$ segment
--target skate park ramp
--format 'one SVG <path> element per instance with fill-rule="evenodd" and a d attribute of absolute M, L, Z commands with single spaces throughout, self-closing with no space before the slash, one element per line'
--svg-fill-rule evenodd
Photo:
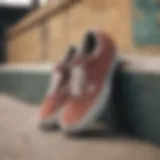
<path fill-rule="evenodd" d="M 25 103 L 12 97 L 7 95 L 1 94 L 0 97 L 0 159 L 3 160 L 44 160 L 48 159 L 63 160 L 98 160 L 96 159 L 102 160 L 106 159 L 113 160 L 143 160 L 141 159 L 150 160 L 160 160 L 160 151 L 158 147 L 150 144 L 146 142 L 141 142 L 136 140 L 132 140 L 127 138 L 122 138 L 121 136 L 113 137 L 93 137 L 88 139 L 86 138 L 78 138 L 68 137 L 63 134 L 59 131 L 53 132 L 42 132 L 36 128 L 35 113 L 35 107 Z"/>

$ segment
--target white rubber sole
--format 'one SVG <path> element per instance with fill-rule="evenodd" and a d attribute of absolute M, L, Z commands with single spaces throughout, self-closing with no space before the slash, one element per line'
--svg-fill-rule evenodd
<path fill-rule="evenodd" d="M 118 63 L 118 58 L 117 54 L 113 61 L 111 68 L 108 75 L 106 77 L 104 81 L 102 89 L 94 104 L 95 105 L 91 108 L 93 109 L 88 112 L 88 113 L 81 121 L 76 124 L 72 125 L 64 124 L 60 122 L 59 126 L 60 126 L 63 131 L 69 134 L 74 134 L 82 132 L 88 129 L 90 125 L 91 124 L 96 121 L 99 115 L 101 115 L 109 101 L 111 91 L 112 87 L 112 84 L 114 72 Z"/>
<path fill-rule="evenodd" d="M 48 118 L 44 120 L 45 119 L 41 119 L 37 118 L 37 127 L 40 128 L 48 128 L 57 126 L 59 113 L 61 111 L 58 110 L 57 112 Z"/>

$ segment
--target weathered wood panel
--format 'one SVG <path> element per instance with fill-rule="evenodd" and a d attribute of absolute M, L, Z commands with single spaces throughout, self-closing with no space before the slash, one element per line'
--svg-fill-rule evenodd
<path fill-rule="evenodd" d="M 49 19 L 47 23 L 49 35 L 48 36 L 48 51 L 47 60 L 50 61 L 57 61 L 64 53 L 67 47 L 69 40 L 68 41 L 69 36 L 68 21 L 68 14 L 65 12 L 60 14 L 55 17 Z"/>
<path fill-rule="evenodd" d="M 66 46 L 67 48 L 68 42 L 69 33 L 68 24 L 68 12 L 67 8 L 69 8 L 75 4 L 76 0 L 63 0 L 53 5 L 49 6 L 49 5 L 37 11 L 32 13 L 27 17 L 8 31 L 8 62 L 22 63 L 25 62 L 32 62 L 57 61 L 64 53 Z"/>
<path fill-rule="evenodd" d="M 148 53 L 153 54 L 160 52 L 160 47 L 151 45 L 140 47 L 135 45 L 133 40 L 132 29 L 132 0 L 111 0 L 98 0 L 63 0 L 56 6 L 47 6 L 41 10 L 34 13 L 30 14 L 31 18 L 28 16 L 21 22 L 8 31 L 10 36 L 8 43 L 8 62 L 39 62 L 50 61 L 55 62 L 64 54 L 66 49 L 69 44 L 80 44 L 80 43 L 85 32 L 89 29 L 95 28 L 99 28 L 107 32 L 114 38 L 118 45 L 122 53 L 138 53 L 140 54 L 148 52 Z M 72 3 L 76 1 L 78 3 Z"/>
<path fill-rule="evenodd" d="M 41 53 L 40 36 L 40 26 L 38 26 L 33 28 L 32 28 L 23 33 L 8 41 L 8 53 L 7 58 L 8 56 L 8 61 L 12 63 L 16 62 L 20 63 L 27 62 L 39 62 L 41 59 Z"/>
<path fill-rule="evenodd" d="M 131 18 L 130 5 L 130 1 L 126 0 L 117 1 L 117 0 L 108 1 L 104 0 L 100 0 L 102 7 L 99 3 L 99 5 L 93 1 L 89 4 L 90 0 L 86 0 L 81 3 L 77 4 L 75 7 L 70 10 L 70 33 L 71 41 L 76 42 L 74 41 L 79 42 L 79 41 L 86 30 L 92 28 L 100 28 L 104 30 L 114 37 L 120 47 L 123 51 L 127 51 L 131 49 L 132 47 L 131 28 L 130 24 Z"/>

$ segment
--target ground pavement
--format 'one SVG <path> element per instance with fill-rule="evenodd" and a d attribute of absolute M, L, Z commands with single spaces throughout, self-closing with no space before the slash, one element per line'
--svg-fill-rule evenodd
<path fill-rule="evenodd" d="M 0 95 L 0 160 L 51 160 L 49 159 L 58 160 L 120 160 L 143 160 L 141 159 L 150 160 L 160 160 L 160 150 L 158 146 L 154 146 L 146 142 L 142 142 L 135 140 L 129 140 L 128 138 L 112 137 L 103 137 L 81 138 L 73 138 L 64 136 L 61 132 L 41 132 L 36 128 L 34 115 L 35 113 L 35 106 L 30 105 L 20 101 L 12 97 L 5 95 Z"/>

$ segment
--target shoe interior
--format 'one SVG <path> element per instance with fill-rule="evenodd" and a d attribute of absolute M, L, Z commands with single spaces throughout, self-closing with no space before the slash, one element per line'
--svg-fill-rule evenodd
<path fill-rule="evenodd" d="M 83 49 L 83 53 L 88 54 L 89 55 L 93 53 L 97 47 L 97 39 L 94 33 L 91 32 L 87 34 L 84 41 Z"/>

